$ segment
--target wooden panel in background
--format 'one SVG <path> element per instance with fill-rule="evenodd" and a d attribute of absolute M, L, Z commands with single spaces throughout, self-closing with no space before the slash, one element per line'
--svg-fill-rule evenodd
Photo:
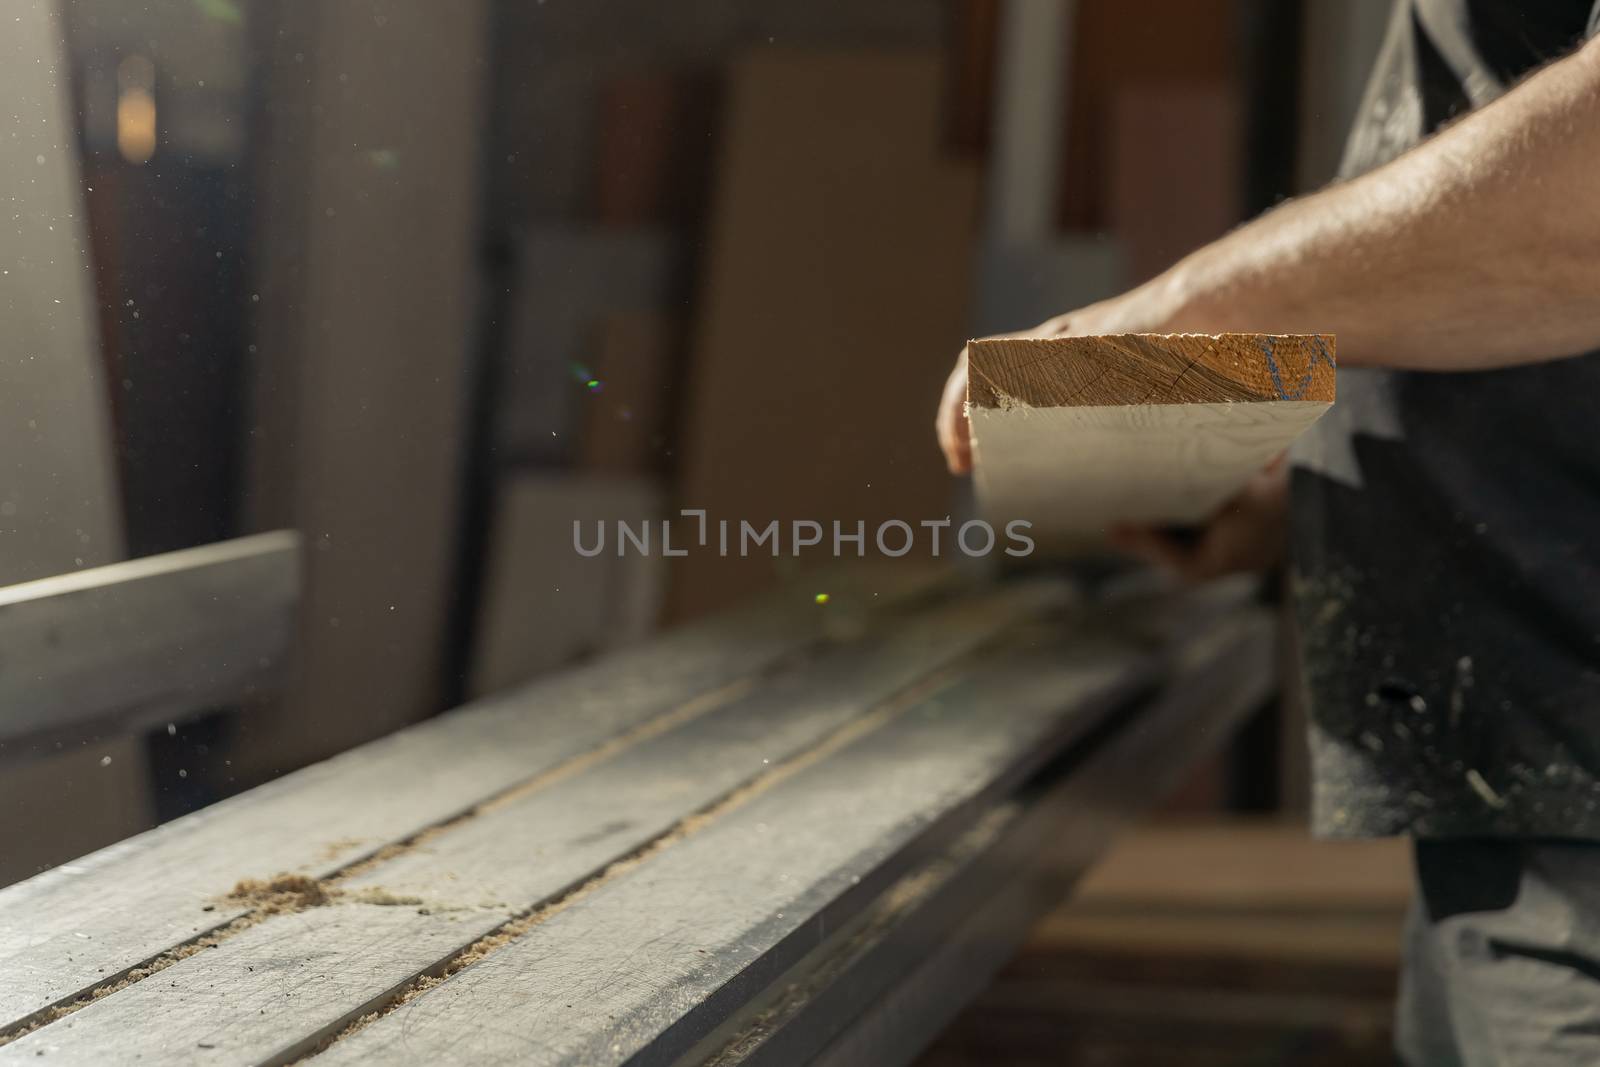
<path fill-rule="evenodd" d="M 1341 908 L 1382 911 L 1397 918 L 1403 912 L 1413 890 L 1409 842 L 1403 839 L 1325 840 L 1313 838 L 1303 824 L 1264 818 L 1235 818 L 1154 820 L 1119 842 L 1081 884 L 1073 903 L 1057 914 L 1061 918 L 1085 911 L 1140 907 L 1176 909 L 1300 911 Z"/>
<path fill-rule="evenodd" d="M 947 515 L 951 489 L 928 427 L 950 360 L 964 339 L 979 182 L 976 166 L 943 153 L 944 68 L 936 55 L 922 52 L 813 52 L 766 49 L 734 64 L 698 325 L 692 351 L 680 484 L 680 506 L 707 509 L 710 520 L 866 522 L 869 529 L 888 518 L 915 521 Z M 668 612 L 680 617 L 704 612 L 774 581 L 775 560 L 727 558 L 703 552 L 675 562 Z"/>
<path fill-rule="evenodd" d="M 969 395 L 979 496 L 993 523 L 1026 518 L 1039 539 L 1095 534 L 1116 521 L 1196 523 L 1206 517 L 1327 409 L 1334 399 L 1335 372 L 1333 338 L 1313 335 L 1260 335 L 1230 334 L 994 339 L 972 342 Z"/>

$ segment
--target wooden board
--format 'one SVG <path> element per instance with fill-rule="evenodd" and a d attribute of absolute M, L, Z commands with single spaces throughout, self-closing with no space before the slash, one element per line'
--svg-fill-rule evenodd
<path fill-rule="evenodd" d="M 928 572 L 887 570 L 868 576 L 834 576 L 830 613 L 790 594 L 766 605 L 684 629 L 641 647 L 400 732 L 1 891 L 0 897 L 0 1033 L 250 912 L 248 905 L 216 902 L 240 877 L 289 871 L 320 878 L 466 812 L 503 791 L 608 744 L 628 743 L 637 727 L 661 715 L 708 710 L 736 696 L 736 685 L 835 639 L 850 639 L 874 625 L 875 604 L 892 607 L 931 589 Z"/>
<path fill-rule="evenodd" d="M 1263 819 L 1236 818 L 1224 820 L 1178 820 L 1153 824 L 1125 837 L 1084 879 L 1072 902 L 1051 915 L 1034 930 L 1029 951 L 1036 954 L 1079 955 L 1098 952 L 1168 959 L 1184 954 L 1219 959 L 1302 960 L 1327 966 L 1356 962 L 1392 966 L 1398 963 L 1404 914 L 1415 889 L 1410 842 L 1401 838 L 1337 841 L 1311 839 L 1304 825 Z"/>
<path fill-rule="evenodd" d="M 991 523 L 1030 520 L 1039 539 L 1093 534 L 1118 521 L 1193 523 L 1206 518 L 1326 410 L 1335 397 L 1334 339 L 1318 335 L 1227 334 L 988 339 L 971 343 L 969 399 L 978 492 Z"/>
<path fill-rule="evenodd" d="M 827 653 L 808 668 L 785 674 L 762 689 L 567 778 L 496 805 L 341 882 L 323 920 L 283 924 L 276 938 L 264 939 L 254 928 L 73 1014 L 70 1029 L 42 1029 L 0 1050 L 0 1063 L 21 1061 L 46 1048 L 53 1062 L 92 1062 L 112 1042 L 144 1063 L 184 1063 L 199 1041 L 211 1045 L 218 1062 L 281 1062 L 299 1054 L 423 971 L 438 966 L 514 918 L 563 895 L 672 831 L 682 834 L 686 819 L 766 778 L 778 777 L 867 713 L 1036 612 L 1061 601 L 1064 589 L 1044 584 L 950 604 L 893 630 Z M 277 1027 L 260 1026 L 261 1006 L 278 1018 Z M 171 983 L 203 994 L 173 997 Z M 346 957 L 363 961 L 356 969 L 335 965 Z M 140 1024 L 160 1017 L 159 1028 Z"/>
<path fill-rule="evenodd" d="M 1156 822 L 1125 837 L 1083 882 L 1074 907 L 1061 913 L 1061 917 L 1098 909 L 1288 911 L 1353 909 L 1402 912 L 1414 889 L 1409 842 L 1400 838 L 1357 840 L 1321 840 L 1312 838 L 1304 825 L 1263 818 L 1235 817 L 1231 818 Z M 1187 872 L 1182 880 L 1171 877 L 1174 870 Z"/>

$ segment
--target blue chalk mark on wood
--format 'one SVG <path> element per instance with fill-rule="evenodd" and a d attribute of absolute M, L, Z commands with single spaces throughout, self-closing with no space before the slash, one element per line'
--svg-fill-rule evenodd
<path fill-rule="evenodd" d="M 1331 369 L 1336 369 L 1336 363 L 1323 338 L 1319 335 L 1312 336 L 1316 349 L 1308 363 L 1305 375 L 1293 392 L 1289 391 L 1283 381 L 1280 369 L 1275 357 L 1275 344 L 1272 337 L 1263 335 L 1260 344 L 1267 361 L 1269 372 L 1280 399 L 1289 400 L 1300 400 L 1311 384 L 1315 370 L 1319 363 L 1325 362 Z"/>

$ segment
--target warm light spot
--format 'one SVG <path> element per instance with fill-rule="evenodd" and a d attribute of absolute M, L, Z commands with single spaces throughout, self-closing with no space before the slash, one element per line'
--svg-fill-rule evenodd
<path fill-rule="evenodd" d="M 116 134 L 119 151 L 126 160 L 135 164 L 143 164 L 153 156 L 157 141 L 156 108 L 154 96 L 155 66 L 147 56 L 133 54 L 124 58 L 118 65 L 117 78 L 119 93 L 117 108 Z"/>
<path fill-rule="evenodd" d="M 125 89 L 119 97 L 117 108 L 117 142 L 120 153 L 129 163 L 142 164 L 152 158 L 156 145 L 156 109 L 153 95 L 147 89 Z"/>

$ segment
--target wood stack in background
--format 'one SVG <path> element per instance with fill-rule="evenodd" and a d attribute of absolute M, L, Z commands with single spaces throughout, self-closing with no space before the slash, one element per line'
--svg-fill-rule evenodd
<path fill-rule="evenodd" d="M 1389 1062 L 1403 916 L 1410 896 L 1409 845 L 1401 839 L 1322 843 L 1308 838 L 1303 827 L 1272 821 L 1231 820 L 1157 822 L 1125 837 L 1084 883 L 1074 898 L 1045 921 L 994 984 L 918 1062 L 918 1067 L 1130 1067 L 1274 1065 L 1281 1067 L 1356 1067 Z"/>

